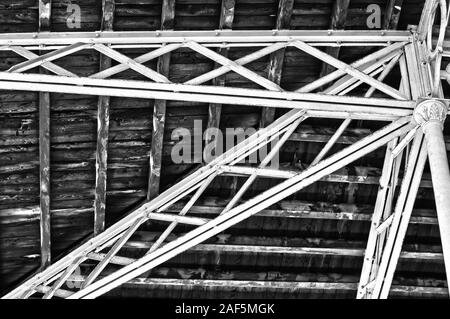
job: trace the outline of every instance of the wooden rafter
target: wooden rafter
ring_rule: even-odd
[[[161,100],[159,99],[154,101],[151,151],[149,161],[149,175],[147,199],[151,199],[155,197],[159,194],[161,169],[162,163],[162,154],[164,130],[166,114],[166,100]],[[172,30],[174,25],[175,9],[175,0],[164,0],[162,5],[161,24],[161,30]],[[171,54],[167,53],[158,58],[157,67],[157,72],[168,78],[169,72],[170,58]]]
[[[332,10],[331,18],[330,29],[335,30],[345,29],[345,23],[347,16],[350,0],[335,0]],[[323,63],[321,72],[319,77],[323,77],[330,73],[335,69],[327,63]],[[337,58],[339,57],[340,47],[338,46],[336,47],[327,47],[325,52],[334,57]]]
[[[110,96],[100,96],[98,100],[97,133],[96,166],[96,179],[95,188],[94,211],[94,234],[96,235],[102,232],[105,227],[106,191],[107,177],[107,155],[109,127],[110,100]],[[101,29],[105,31],[112,31],[113,27],[115,0],[103,0],[102,6],[103,13],[102,14]],[[101,54],[99,71],[110,68],[111,66],[111,58]]]
[[[279,85],[281,81],[281,77],[284,60],[285,48],[283,48],[271,54],[270,59],[268,75],[268,79],[273,82]],[[292,14],[294,1],[292,0],[281,0],[279,4],[276,25],[277,30],[289,28]],[[260,126],[262,128],[268,125],[273,122],[275,115],[275,108],[263,108],[261,113]]]
[[[403,0],[389,0],[389,1],[386,7],[383,25],[383,29],[389,30],[389,29],[393,30],[397,29],[403,3]]]
[[[234,14],[235,0],[222,0],[221,10],[220,17],[219,25],[219,29],[231,29],[233,24]],[[207,128],[218,128],[220,124],[220,120],[222,107],[222,104],[214,103],[210,103],[208,110],[208,117]],[[225,86],[225,75],[217,78],[213,79],[213,85],[218,86]],[[219,48],[218,53],[226,57],[228,56],[229,48]],[[206,143],[211,142],[211,137],[207,137]],[[220,66],[215,62],[215,69]]]
[[[41,267],[46,268],[51,262],[51,227],[50,204],[50,93],[46,92],[39,92],[39,150],[40,172],[40,212],[41,216],[40,225],[40,241],[41,263]],[[51,0],[39,0],[39,31],[50,31]],[[40,72],[45,72],[42,68]]]
[[[348,294],[354,294],[358,284],[352,280],[356,279],[350,275],[338,276],[346,282],[335,282],[333,276],[328,277],[324,274],[294,274],[275,272],[277,277],[272,280],[256,280],[246,279],[256,277],[255,272],[249,273],[243,271],[223,272],[200,269],[160,268],[154,272],[158,273],[158,278],[150,278],[142,277],[131,280],[124,286],[133,288],[132,296],[141,297],[145,292],[145,296],[161,296],[160,288],[169,293],[173,289],[180,291],[201,291],[201,296],[207,296],[211,292],[225,289],[233,291],[234,295],[247,295],[249,291],[260,291],[262,287],[269,292],[285,292],[289,298],[301,298],[306,293],[319,292],[327,294],[336,294],[337,291]],[[426,287],[398,284],[392,287],[392,294],[421,298],[427,295],[447,299],[449,295],[445,288],[437,287]],[[63,298],[70,296],[70,291],[60,290],[54,295]],[[72,281],[80,282],[84,281],[84,276],[73,276]],[[166,278],[168,274],[178,274],[182,276],[181,278]],[[261,272],[259,278],[271,276],[270,272]],[[212,278],[219,277],[219,279],[198,279],[200,270],[203,278]],[[40,285],[39,290],[44,293],[48,288]],[[111,296],[120,296],[120,294],[112,292]],[[289,280],[279,280],[279,278],[292,278]],[[306,281],[299,281],[299,278],[305,278]],[[329,280],[324,281],[325,277]]]

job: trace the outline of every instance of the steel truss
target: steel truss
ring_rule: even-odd
[[[400,140],[394,140],[390,143],[387,151],[367,246],[358,291],[357,298],[387,298],[390,289],[413,208],[427,157],[429,155],[437,211],[439,222],[447,279],[450,280],[450,217],[450,203],[447,197],[450,189],[450,177],[447,156],[443,140],[442,129],[449,105],[444,101],[440,80],[444,35],[448,20],[448,13],[445,1],[426,1],[418,31],[416,40],[404,47],[405,55],[401,61],[402,81],[402,91],[418,102],[414,114],[415,128]],[[404,174],[399,194],[394,205],[394,194],[397,184],[402,151],[412,139],[411,150],[406,154]],[[432,50],[431,28],[438,5],[441,12],[441,27],[436,47]]]
[[[411,33],[394,31],[378,32],[353,31],[349,33],[336,31],[330,34],[325,31],[279,31],[275,32],[253,31],[181,32],[171,31],[159,32],[133,32],[59,33],[25,34],[13,39],[13,35],[0,35],[0,49],[13,51],[28,60],[10,68],[7,72],[0,72],[0,86],[5,89],[100,95],[213,103],[218,100],[226,104],[305,109],[317,112],[316,116],[343,118],[352,117],[362,119],[367,118],[383,120],[393,120],[401,116],[411,115],[415,104],[402,95],[398,90],[387,85],[373,76],[383,71],[387,63],[401,54],[401,48],[411,41]],[[273,82],[245,67],[245,65],[286,47],[294,47],[331,65],[337,70],[311,84],[293,91],[287,92]],[[182,83],[173,83],[164,76],[143,64],[182,47],[188,48],[222,65],[218,68]],[[95,50],[120,63],[87,77],[80,77],[56,65],[53,61],[85,49]],[[315,45],[325,46],[335,41],[339,42],[341,46],[352,45],[362,45],[362,42],[381,47],[378,51],[349,65],[317,49]],[[230,71],[236,72],[263,89],[248,89],[203,85]],[[364,82],[397,100],[374,99],[341,96]],[[231,60],[210,49],[211,46],[237,46],[254,47],[258,50],[235,61]],[[307,93],[318,89],[326,84],[342,78],[345,74],[344,81],[351,78],[352,86],[342,88],[336,81],[335,93],[330,96]],[[118,80],[110,77],[130,68],[145,77],[149,81]],[[130,58],[119,52],[118,48],[137,47],[144,48],[148,46],[155,49],[134,59]],[[45,68],[56,75],[23,73],[38,66]],[[29,50],[42,45],[51,52],[38,56]],[[334,103],[347,104],[337,113]]]
[[[427,44],[432,39],[424,37],[429,23],[423,18],[418,30],[410,32],[390,31],[207,31],[181,32],[177,31],[69,33],[0,34],[0,50],[11,50],[28,60],[0,73],[0,85],[3,89],[41,91],[216,103],[218,99],[225,104],[287,108],[291,110],[241,143],[202,167],[152,200],[143,204],[121,220],[86,242],[44,270],[34,275],[3,298],[25,298],[41,293],[44,298],[58,297],[71,298],[94,298],[104,294],[285,198],[382,146],[388,145],[357,298],[383,298],[387,297],[428,152],[432,167],[441,168],[446,160],[445,148],[439,149],[442,136],[442,122],[447,113],[447,104],[443,101],[439,81],[442,40],[434,53]],[[249,63],[286,47],[294,47],[333,66],[337,70],[301,88],[288,92],[275,83],[244,66]],[[343,122],[307,170],[296,172],[265,168],[296,128],[308,117],[342,118]],[[143,64],[182,47],[201,54],[222,66],[182,83],[172,83],[168,78]],[[209,219],[188,216],[189,211],[211,182],[220,175],[237,174],[249,177],[218,217]],[[119,63],[87,77],[80,77],[54,63],[57,59],[85,49],[95,50]],[[170,224],[146,254],[136,259],[119,256],[120,250],[144,222],[156,219]],[[448,199],[439,197],[450,185],[450,175],[446,162],[439,175],[432,169],[439,220],[443,242],[447,273],[450,269],[448,235],[450,228]],[[391,123],[369,136],[326,158],[327,154],[352,119],[387,121]],[[316,48],[330,46],[359,46],[368,44],[379,47],[375,52],[349,65]],[[210,81],[230,71],[237,73],[263,88],[255,89],[205,85]],[[240,200],[257,177],[285,179],[279,184],[244,202]],[[234,61],[215,52],[212,47],[254,47],[256,51]],[[237,164],[269,143],[273,144],[271,150],[256,168]],[[403,74],[399,90],[382,82],[397,64]],[[146,81],[119,80],[110,77],[130,68],[145,77]],[[179,223],[196,226],[193,230],[175,240],[167,242],[168,236]],[[152,50],[133,60],[117,50],[124,48],[148,48]],[[85,263],[99,262],[87,276],[76,275],[74,271]],[[167,209],[182,199],[189,199],[178,215],[166,213]],[[398,198],[394,200],[402,158],[406,167]],[[370,86],[364,97],[348,96],[350,92],[364,83]],[[43,67],[55,75],[24,73],[38,66]],[[425,16],[435,11],[437,1],[427,1]],[[109,263],[121,268],[113,272],[103,272]],[[66,282],[78,282],[80,287],[69,290]],[[376,90],[384,93],[387,98],[372,98]],[[40,56],[32,50],[49,50]],[[324,92],[316,93],[324,85],[330,85]],[[439,115],[439,121],[429,119],[435,114]],[[430,122],[439,124],[436,129]],[[428,111],[431,107],[439,111]]]

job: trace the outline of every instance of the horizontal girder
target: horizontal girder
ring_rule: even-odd
[[[123,47],[156,47],[168,43],[182,43],[188,41],[194,41],[209,46],[265,46],[275,42],[303,41],[308,43],[325,46],[334,45],[385,45],[389,42],[411,42],[412,34],[408,31],[393,31],[383,30],[363,31],[357,30],[353,31],[319,30],[266,30],[246,31],[217,30],[215,31],[135,31],[119,32],[115,31],[107,32],[103,31],[93,32],[72,32],[68,33],[58,32],[23,33],[12,33],[0,34],[0,49],[7,49],[7,46],[33,46],[41,50],[49,49],[49,46],[56,46],[67,45],[80,42],[96,44],[100,43]]]
[[[58,76],[39,74],[23,74],[0,72],[0,85],[3,89],[37,91],[46,91],[62,93],[101,95],[150,99],[159,99],[213,103],[220,99],[225,104],[273,107],[293,109],[301,109],[326,112],[326,116],[338,118],[348,117],[351,112],[350,118],[365,118],[373,120],[392,120],[402,116],[411,115],[416,102],[387,99],[366,98],[295,92],[278,92],[256,89],[243,89],[239,88],[191,85],[168,83],[158,83],[130,80],[100,79]]]

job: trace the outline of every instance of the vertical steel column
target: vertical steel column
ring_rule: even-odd
[[[449,105],[438,98],[443,98],[443,94],[440,79],[440,72],[442,60],[443,44],[447,28],[450,11],[447,10],[447,0],[426,0],[417,32],[419,42],[417,46],[421,61],[416,61],[421,66],[421,79],[424,83],[428,82],[430,89],[427,95],[432,97],[418,103],[414,112],[414,118],[421,126],[424,133],[428,153],[440,233],[446,271],[447,283],[450,283],[450,175],[445,145],[443,135],[443,124],[447,115]],[[434,21],[439,8],[440,14],[440,22],[439,35],[434,46],[433,44],[432,33]]]
[[[445,144],[443,134],[443,123],[447,114],[447,106],[441,101],[432,99],[421,102],[416,108],[414,114],[415,120],[421,125],[425,136],[428,153],[434,193],[442,245],[447,279],[448,283],[450,280],[450,174]]]

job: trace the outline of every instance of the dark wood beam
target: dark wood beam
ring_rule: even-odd
[[[370,222],[371,220],[374,207],[369,205],[351,204],[339,204],[319,202],[287,201],[282,201],[276,207],[263,210],[254,216],[263,217],[301,219],[312,219],[335,220]],[[204,201],[194,206],[190,209],[190,213],[195,214],[208,215],[219,215],[225,206],[225,204],[221,202],[226,200],[220,200],[217,202],[211,199],[205,199]],[[435,211],[428,209],[414,210],[410,223],[413,224],[420,224],[437,225],[437,220]],[[167,213],[175,213],[180,211],[185,203],[179,203],[167,209]]]
[[[219,29],[231,29],[233,24],[235,4],[235,0],[222,0],[221,10],[220,17],[219,25]],[[207,128],[219,128],[221,115],[222,105],[217,103],[210,103],[208,110],[208,117]],[[213,79],[213,85],[218,86],[225,86],[225,76],[220,76],[220,77]],[[219,48],[218,53],[226,57],[228,56],[228,52],[229,48]],[[212,137],[207,135],[206,143],[212,142]],[[215,67],[216,68],[219,66],[216,62]]]
[[[235,0],[222,0],[220,16],[219,25],[219,29],[232,29],[233,19],[234,21],[235,4]],[[208,113],[207,130],[211,128],[219,128],[220,126],[221,113],[222,109],[222,104],[216,103],[209,103]],[[218,86],[225,86],[225,75],[221,76],[213,79],[213,85]],[[229,48],[219,48],[218,53],[226,57],[228,56]],[[238,178],[234,176],[232,183],[232,192],[236,190]],[[212,136],[206,136],[206,144],[213,143]],[[220,65],[217,63],[215,63],[214,68],[218,68]],[[230,195],[233,196],[233,193]]]
[[[335,0],[332,10],[331,17],[330,29],[335,30],[345,29],[345,23],[347,16],[350,0]],[[340,47],[326,47],[325,52],[333,57],[337,58],[339,57]],[[326,63],[323,63],[320,75],[322,77],[330,73],[335,70],[332,66]]]
[[[400,16],[403,3],[403,0],[389,0],[386,7],[383,25],[383,29],[389,30],[390,29],[394,30],[397,29]]]
[[[283,48],[271,54],[269,67],[268,74],[268,79],[274,82],[279,85],[281,81],[282,70],[284,61],[285,49]],[[279,4],[276,24],[275,28],[278,30],[285,29],[289,29],[293,8],[294,0],[281,0]],[[270,124],[274,121],[275,113],[275,108],[270,108],[264,107],[261,114],[260,125],[261,128],[265,127]]]
[[[234,296],[238,293],[251,295],[258,291],[265,290],[267,296],[267,291],[274,292],[274,291],[287,293],[287,295],[295,298],[296,294],[303,292],[319,291],[323,294],[326,290],[333,294],[337,291],[346,291],[349,293],[356,293],[358,283],[315,282],[304,282],[294,281],[290,282],[251,280],[247,281],[243,280],[220,280],[188,279],[140,278],[131,280],[123,286],[143,289],[162,288],[166,290],[177,287],[186,291],[192,292],[195,289],[200,289],[205,292],[205,296],[213,291],[216,293],[222,289],[227,291],[226,296],[230,295],[229,291],[232,291]],[[414,296],[421,298],[426,294],[434,297],[438,296],[441,298],[448,298],[448,292],[446,288],[436,287],[408,286],[398,286],[394,285],[391,289],[391,294],[403,296],[403,295]]]
[[[107,157],[109,127],[110,100],[110,96],[100,96],[98,100],[97,131],[96,160],[96,177],[95,188],[94,211],[94,235],[101,233],[105,228],[106,191],[107,177]],[[115,0],[103,0],[102,5],[102,12],[101,30],[108,31],[112,31],[113,27]],[[109,68],[111,65],[111,59],[107,56],[100,54],[100,65],[99,70],[103,70]]]
[[[281,201],[275,207],[263,210],[255,216],[264,217],[302,219],[343,220],[353,221],[370,222],[371,220],[374,207],[370,205],[356,204],[338,204],[323,202],[314,202],[294,201]],[[0,225],[11,224],[28,223],[40,220],[40,215],[39,206],[29,206],[29,207],[5,209],[0,209]],[[213,197],[207,197],[198,201],[197,204],[190,209],[190,214],[197,214],[211,216],[219,215],[226,205],[229,199],[220,199]],[[410,220],[410,224],[418,224],[437,225],[436,212],[432,209],[417,209],[413,211],[413,215]],[[52,209],[50,214],[54,217],[67,218],[67,217],[76,218],[80,216],[86,216],[93,213],[93,208],[68,208],[64,209]],[[185,201],[174,204],[165,211],[168,213],[177,213],[186,205]],[[431,181],[427,179],[426,183],[431,185]]]
[[[39,92],[39,150],[40,172],[40,241],[41,267],[44,268],[51,264],[51,226],[50,203],[50,93],[46,92]],[[51,0],[39,0],[39,31],[50,31]],[[42,68],[40,72],[45,72]]]
[[[151,149],[149,161],[149,176],[147,198],[149,200],[154,198],[159,194],[162,159],[162,155],[164,131],[166,114],[166,100],[155,100],[154,104]],[[175,0],[164,0],[162,5],[161,26],[161,30],[172,30],[174,26],[175,8]],[[157,64],[157,71],[166,77],[169,77],[169,67],[171,54],[167,53],[159,58]]]
[[[159,267],[152,269],[151,273],[153,278],[167,279],[192,280],[221,280],[225,281],[230,280],[239,280],[243,281],[258,280],[269,283],[268,288],[273,284],[285,282],[296,282],[301,285],[310,282],[317,282],[334,284],[353,283],[358,283],[359,275],[352,274],[316,272],[293,272],[289,270],[279,271],[275,271],[255,269],[220,269],[214,270],[201,267],[190,266],[186,267],[173,265],[175,266]],[[396,275],[394,289],[400,293],[399,287],[404,286],[410,286],[412,291],[420,292],[423,288],[442,287],[445,285],[445,281],[441,279],[420,277],[416,278],[410,278]],[[131,261],[127,258],[119,257],[115,261],[120,263],[120,265],[126,265]],[[403,292],[408,292],[408,289]],[[140,278],[144,279],[142,275]]]
[[[268,272],[262,273],[227,272],[222,274],[216,271],[211,272],[204,269],[195,270],[189,269],[158,268],[153,271],[159,277],[167,277],[167,274],[177,274],[186,276],[182,278],[151,278],[141,277],[130,280],[123,284],[123,289],[119,288],[109,292],[107,296],[116,297],[168,297],[179,296],[184,291],[188,297],[196,291],[197,296],[217,296],[221,298],[231,295],[241,297],[254,295],[263,289],[265,297],[269,293],[286,298],[298,298],[301,293],[309,293],[331,294],[335,295],[337,291],[351,295],[357,294],[357,282],[350,282],[354,279],[350,275],[334,274],[286,274],[278,272],[272,273]],[[411,279],[403,279],[408,285],[398,284],[391,286],[390,295],[421,298],[425,296],[433,298],[448,298],[448,289],[443,287],[411,285]],[[71,275],[68,280],[75,283],[82,283],[87,277],[78,275]],[[71,292],[63,289],[58,289],[54,296],[65,298],[70,296]],[[442,285],[442,281],[436,280],[418,280],[412,284],[422,284],[426,282],[437,283]],[[253,277],[253,280],[235,280],[233,274]],[[38,286],[35,290],[41,293],[47,292],[50,288],[45,286]],[[275,276],[273,279],[261,280],[261,278],[270,278]],[[213,274],[218,277],[209,278]],[[316,277],[317,281],[309,280]],[[188,278],[195,275],[195,279]]]
[[[364,255],[364,248],[354,248],[349,244],[344,244],[340,241],[330,240],[326,243],[333,247],[297,247],[279,246],[269,245],[271,246],[255,245],[251,244],[251,237],[244,236],[238,239],[239,243],[233,244],[199,244],[186,252],[192,252],[199,253],[203,255],[213,252],[236,254],[280,255],[289,256],[310,256],[319,255],[344,256],[360,260]],[[442,262],[443,258],[442,252],[436,252],[430,250],[426,251],[402,251],[400,255],[401,259]],[[150,238],[157,239],[160,233],[142,232],[137,232],[134,236],[144,235],[144,240],[130,240],[122,247],[130,249],[138,249],[147,250],[152,246],[153,242]],[[169,238],[173,240],[185,234],[172,234]],[[266,241],[269,237],[264,237]],[[219,241],[224,239],[220,237]]]

